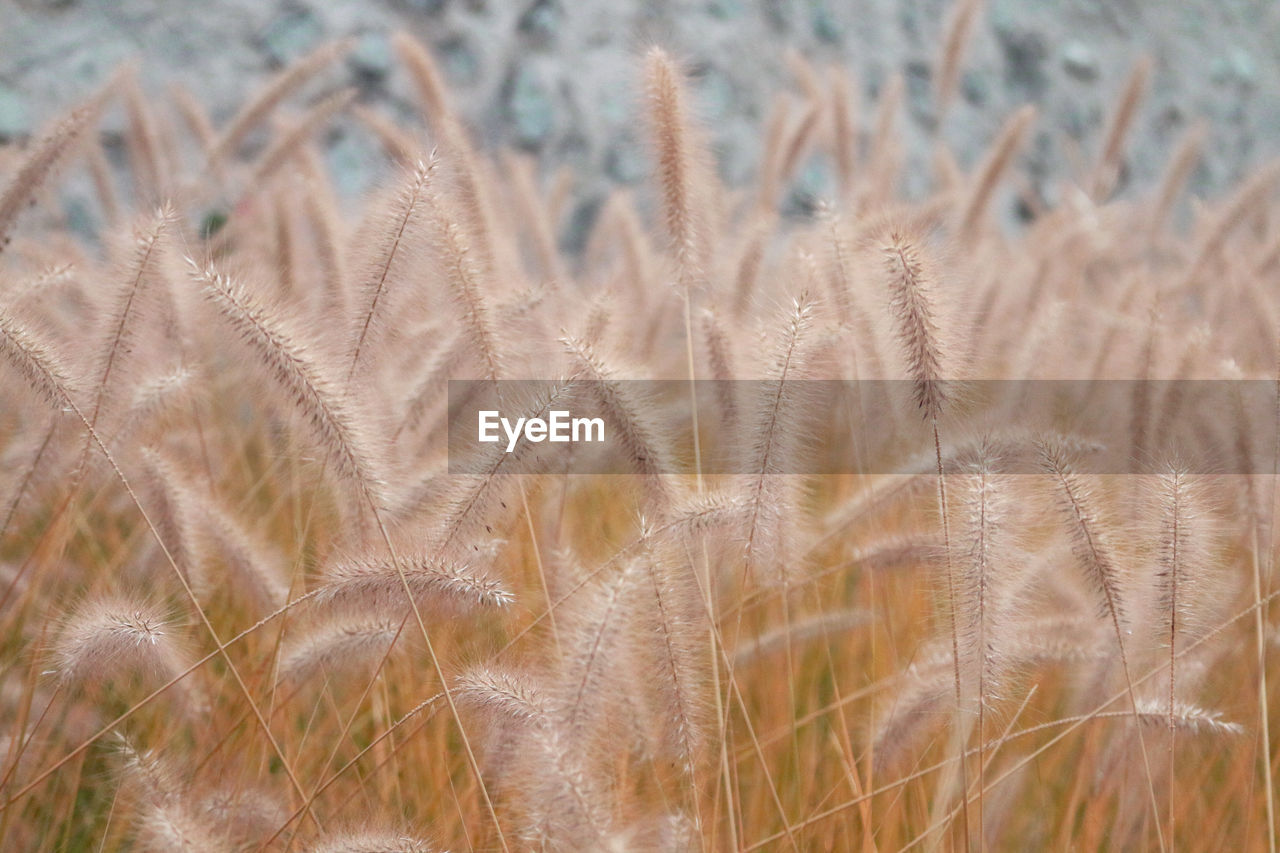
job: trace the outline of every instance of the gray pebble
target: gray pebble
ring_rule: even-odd
[[[1044,66],[1049,53],[1045,38],[1040,33],[1030,30],[1006,29],[998,31],[998,36],[1005,60],[1005,76],[1007,85],[1022,97],[1038,97],[1047,88],[1048,80]]]
[[[1072,40],[1062,47],[1062,62],[1064,70],[1075,79],[1088,82],[1096,79],[1099,71],[1097,58],[1093,50],[1081,41]]]

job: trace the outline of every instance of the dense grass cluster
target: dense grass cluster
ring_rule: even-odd
[[[1280,253],[1279,164],[1259,170],[1225,200],[1183,198],[1205,137],[1193,126],[1159,185],[1114,197],[1151,68],[1139,60],[1089,167],[1049,205],[1020,179],[1017,155],[1038,121],[1032,106],[1012,115],[979,164],[959,164],[946,146],[947,112],[978,3],[960,2],[938,60],[935,156],[923,198],[904,197],[898,129],[903,81],[890,78],[864,118],[847,75],[794,59],[795,93],[779,97],[754,189],[722,186],[672,58],[655,47],[636,71],[655,173],[647,194],[607,200],[580,255],[560,251],[569,183],[543,183],[525,156],[477,148],[424,49],[405,36],[395,46],[422,99],[423,128],[399,127],[340,90],[299,107],[349,45],[332,44],[297,62],[219,126],[183,91],[155,102],[128,70],[22,150],[0,150],[0,454],[0,833],[6,850],[293,850],[1217,849],[1275,848],[1272,727],[1275,454],[1246,405],[1204,413],[1140,384],[1122,416],[1138,450],[1148,435],[1188,431],[1226,473],[1209,476],[1175,458],[1148,461],[1161,475],[1090,474],[1093,437],[1062,423],[1026,430],[1009,412],[982,431],[954,427],[965,379],[1276,379]],[[574,458],[495,447],[448,471],[449,379],[550,379],[546,393],[503,402],[531,417],[572,402],[604,417],[632,475],[574,475]],[[352,112],[388,154],[386,188],[361,202],[338,201],[314,139],[339,112]],[[928,432],[859,429],[866,414],[831,404],[799,379],[903,379],[913,403],[886,416]],[[731,390],[671,418],[624,379],[763,379],[754,398]],[[48,203],[61,180],[91,180],[102,224],[96,242],[71,233]],[[794,175],[818,157],[837,178],[807,216],[780,215]],[[797,475],[823,454],[849,454],[891,474]],[[98,130],[108,110],[122,115],[124,164],[110,164]],[[728,447],[750,462],[731,475],[705,473],[699,462]],[[1017,194],[1030,221],[1013,228],[998,211]]]

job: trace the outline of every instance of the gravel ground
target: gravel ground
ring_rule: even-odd
[[[929,78],[949,5],[941,0],[400,0],[318,2],[233,0],[0,0],[0,139],[20,138],[90,91],[124,61],[138,60],[145,89],[159,96],[175,81],[194,92],[220,121],[278,68],[323,40],[355,34],[358,47],[319,87],[357,84],[363,101],[407,120],[415,108],[408,81],[396,65],[386,34],[398,28],[414,33],[435,50],[463,112],[484,141],[514,145],[536,154],[547,169],[567,163],[579,177],[577,220],[581,226],[609,185],[642,182],[649,171],[637,111],[638,53],[658,42],[688,62],[701,118],[711,127],[722,173],[734,184],[751,179],[772,95],[790,83],[785,56],[793,48],[817,64],[839,63],[854,72],[866,104],[895,70],[905,76],[911,161],[923,175],[934,127]],[[967,58],[959,99],[941,131],[965,165],[977,158],[1004,118],[1026,101],[1041,107],[1037,133],[1026,151],[1027,165],[1042,194],[1052,201],[1063,179],[1079,175],[1095,151],[1112,102],[1136,59],[1145,52],[1155,60],[1152,88],[1139,116],[1121,189],[1150,185],[1185,128],[1201,117],[1211,126],[1209,154],[1191,183],[1193,193],[1218,194],[1244,172],[1280,152],[1280,3],[1263,0],[989,0]],[[374,141],[350,121],[339,121],[325,140],[343,192],[359,193],[386,167]],[[823,193],[831,176],[817,159],[801,172],[795,197]]]

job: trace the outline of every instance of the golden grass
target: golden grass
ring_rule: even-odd
[[[610,198],[579,258],[557,248],[564,185],[543,189],[528,161],[475,148],[421,45],[400,35],[395,46],[424,103],[424,130],[397,126],[338,90],[250,145],[349,45],[327,45],[286,70],[219,129],[188,93],[151,103],[128,70],[25,150],[7,152],[0,201],[0,455],[0,835],[10,850],[841,849],[1274,849],[1273,774],[1276,423],[1245,400],[1207,413],[1142,384],[1118,411],[1140,457],[1151,435],[1192,435],[1223,473],[1195,473],[1179,459],[1140,459],[1158,474],[1089,474],[1090,436],[1072,434],[1072,412],[1032,430],[1010,420],[976,434],[951,417],[968,404],[961,379],[1277,379],[1278,165],[1261,168],[1225,201],[1181,200],[1205,137],[1193,126],[1158,187],[1113,197],[1152,67],[1139,59],[1090,170],[1016,229],[996,213],[1018,187],[1018,151],[1037,123],[1032,107],[1014,113],[979,163],[959,166],[938,131],[934,192],[912,200],[899,193],[901,79],[864,118],[845,75],[792,58],[802,105],[782,101],[768,125],[759,189],[726,188],[716,180],[678,64],[657,48],[636,64],[655,156],[651,194]],[[501,405],[537,417],[565,399],[598,410],[616,433],[626,475],[568,474],[579,458],[499,450],[447,466],[448,380],[556,379],[542,395],[494,384]],[[341,208],[309,138],[349,108],[389,150],[388,187]],[[75,239],[39,201],[79,168],[97,187],[105,224],[97,245]],[[827,158],[839,179],[811,217],[783,217],[779,204],[807,158]],[[948,108],[979,2],[960,3],[943,49],[937,111]],[[92,131],[104,110],[124,110],[132,189],[117,185]],[[905,379],[909,399],[817,397],[805,379]],[[758,384],[688,384],[692,407],[644,398],[626,379],[763,379]],[[710,460],[746,460],[727,475]]]

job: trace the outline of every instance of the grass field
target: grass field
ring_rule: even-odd
[[[228,121],[213,125],[194,94],[154,100],[127,69],[28,145],[0,149],[0,829],[4,850],[1099,850],[1275,850],[1275,588],[1280,240],[1279,163],[1259,169],[1223,199],[1186,197],[1205,134],[1193,125],[1157,186],[1118,189],[1152,69],[1141,57],[1079,173],[1051,204],[1030,191],[1018,157],[1039,125],[1034,105],[1012,114],[980,163],[958,164],[939,131],[925,195],[906,197],[898,132],[904,85],[893,77],[861,108],[844,73],[794,60],[795,85],[761,129],[765,154],[753,187],[722,185],[676,62],[658,47],[636,57],[653,174],[644,192],[607,200],[580,255],[560,250],[572,176],[545,177],[526,155],[487,149],[459,119],[431,56],[410,37],[396,39],[399,67],[420,93],[422,125],[402,127],[356,103],[352,92],[302,96],[351,45],[331,44],[294,63]],[[462,460],[448,456],[449,378],[491,383],[512,413],[533,418],[564,407],[602,417],[623,475],[587,475],[588,454],[484,446]],[[963,380],[1138,380],[1095,421],[1123,425],[1104,449],[1069,410],[1032,426],[1010,405],[974,427]],[[368,199],[338,199],[316,140],[336,114],[350,110],[385,144],[387,182]],[[978,4],[961,0],[934,68],[936,114],[943,129]],[[900,380],[910,397],[872,412],[812,392],[817,379]],[[69,180],[92,182],[103,226],[92,240],[60,220],[56,189]],[[804,216],[779,212],[799,168],[825,157],[837,179]],[[674,379],[701,397],[696,407],[646,398],[629,379]],[[1220,381],[1222,405],[1193,406],[1173,379]],[[123,126],[124,163],[111,164],[99,129],[110,115]],[[544,393],[502,398],[512,379],[545,379]],[[1141,474],[1093,464],[1099,452],[1116,452]],[[733,474],[703,462],[731,456]]]

